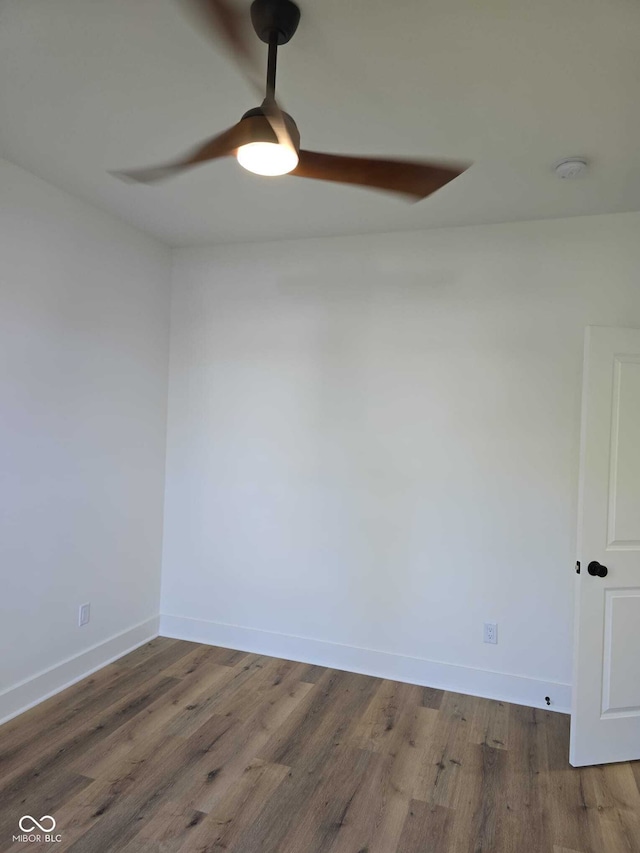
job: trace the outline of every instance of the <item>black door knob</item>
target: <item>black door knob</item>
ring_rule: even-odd
[[[602,578],[606,577],[608,573],[607,567],[603,565],[596,561],[591,561],[588,566],[588,573],[592,576],[598,576]]]

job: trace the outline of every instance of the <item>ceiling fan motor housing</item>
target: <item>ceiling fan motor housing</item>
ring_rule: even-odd
[[[247,137],[248,141],[261,142],[270,142],[277,143],[278,139],[265,113],[263,107],[255,107],[244,113],[241,120],[246,128]],[[288,113],[282,112],[283,118],[293,144],[297,151],[299,151],[300,143],[300,133],[294,120]]]
[[[277,45],[287,44],[296,32],[300,19],[300,8],[291,0],[254,0],[251,6],[251,18],[254,29],[258,37],[267,44],[270,42],[272,34],[277,34]]]

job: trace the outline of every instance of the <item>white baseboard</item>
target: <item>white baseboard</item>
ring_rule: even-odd
[[[65,689],[103,667],[158,636],[159,617],[153,617],[124,631],[19,683],[12,686],[0,693],[0,725]]]
[[[564,713],[570,713],[571,697],[571,685],[563,683],[551,682],[522,676],[433,661],[419,658],[220,623],[164,614],[160,616],[160,635],[303,662],[393,680],[400,681],[512,703],[547,709],[545,697],[551,697],[550,709]]]

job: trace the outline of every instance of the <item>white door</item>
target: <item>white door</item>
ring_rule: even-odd
[[[586,334],[583,394],[578,547],[580,573],[576,575],[576,618],[570,760],[574,766],[640,759],[640,330],[619,328],[591,327]]]

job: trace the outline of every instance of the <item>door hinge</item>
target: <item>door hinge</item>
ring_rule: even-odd
[[[580,561],[576,561],[575,569],[577,574],[580,574],[581,568],[581,566]]]

